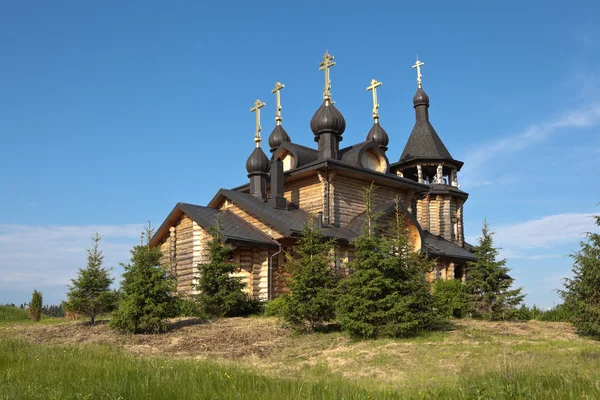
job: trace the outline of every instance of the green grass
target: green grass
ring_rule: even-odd
[[[454,380],[437,379],[435,375],[426,383],[395,389],[377,389],[361,380],[347,380],[323,367],[307,367],[294,377],[284,378],[261,375],[248,369],[205,361],[177,360],[162,358],[137,358],[111,347],[98,345],[66,346],[41,345],[6,339],[0,341],[0,399],[249,399],[451,399],[600,399],[600,383],[596,374],[600,367],[600,351],[589,348],[575,353],[576,364],[557,370],[538,368],[514,369],[508,364],[499,371],[482,373],[468,370]]]
[[[51,317],[44,315],[41,316],[41,320],[37,322],[31,320],[27,311],[23,309],[15,307],[7,306],[0,306],[0,325],[13,324],[17,323],[20,324],[45,324],[60,323],[65,321],[65,318]]]
[[[20,308],[8,306],[0,306],[0,322],[17,322],[22,321],[29,320],[29,316],[26,310]]]

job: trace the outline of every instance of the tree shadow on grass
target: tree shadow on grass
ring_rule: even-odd
[[[183,319],[173,322],[169,323],[168,330],[171,331],[175,331],[185,327],[197,325],[201,325],[210,322],[210,321],[204,318],[186,318],[188,319]]]

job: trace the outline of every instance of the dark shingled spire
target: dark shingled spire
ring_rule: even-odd
[[[428,107],[429,109],[429,98],[422,88],[418,88],[413,99],[416,116],[416,122],[401,156],[399,162],[402,163],[414,160],[419,160],[423,159],[430,160],[437,160],[441,161],[445,160],[459,162],[452,158],[448,150],[431,124],[429,120]]]

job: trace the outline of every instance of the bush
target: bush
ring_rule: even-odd
[[[260,300],[251,296],[247,296],[239,313],[239,316],[259,315],[264,313],[265,301]]]
[[[544,310],[534,305],[530,308],[523,304],[520,308],[515,311],[511,319],[522,320],[532,320],[552,322],[570,322],[570,315],[564,304],[560,304],[548,310]]]
[[[196,298],[189,296],[178,296],[175,301],[175,317],[192,317],[205,318],[206,314],[203,309],[202,305]]]
[[[437,310],[441,317],[445,319],[458,318],[463,318],[468,315],[469,303],[465,285],[460,281],[455,279],[447,280],[443,280],[436,280],[433,286],[433,293]]]
[[[264,307],[264,315],[266,316],[283,317],[287,303],[288,299],[288,295],[281,295],[281,296],[273,300],[266,303]]]
[[[34,289],[28,311],[30,316],[32,320],[37,322],[40,320],[42,311],[42,293]]]
[[[560,304],[552,308],[547,311],[541,313],[541,315],[537,319],[541,321],[558,322],[571,322],[571,314],[567,308],[564,304]]]

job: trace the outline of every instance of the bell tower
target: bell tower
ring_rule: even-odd
[[[459,189],[457,172],[461,169],[463,162],[454,159],[431,124],[429,118],[430,99],[422,87],[421,67],[425,64],[417,59],[414,67],[417,71],[417,81],[418,87],[413,99],[413,106],[415,110],[415,124],[406,144],[399,161],[392,165],[392,171],[398,175],[417,182],[431,186],[430,190],[421,198],[415,201],[416,216],[423,229],[463,247],[464,243],[463,214],[463,205],[469,195]]]

